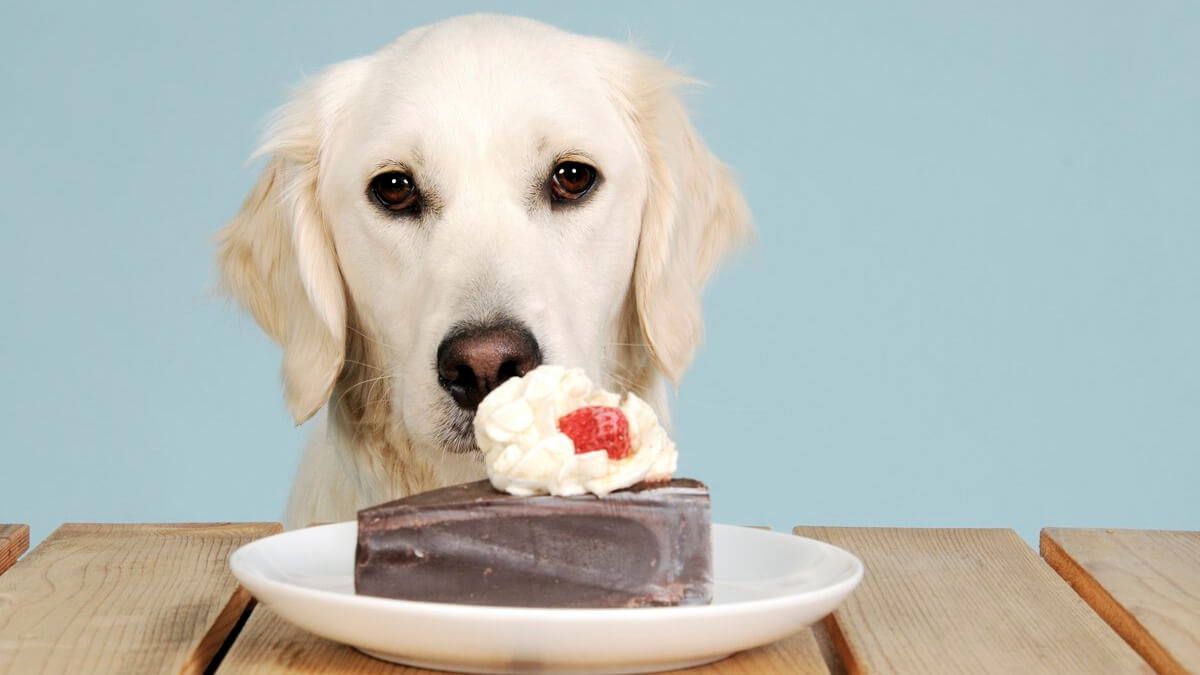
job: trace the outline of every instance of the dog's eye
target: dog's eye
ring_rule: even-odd
[[[419,200],[419,193],[413,180],[407,173],[394,171],[381,174],[372,179],[370,186],[370,191],[373,197],[385,208],[394,212],[401,212],[409,210],[416,206]]]
[[[570,161],[564,161],[554,167],[550,179],[550,187],[553,198],[557,201],[572,201],[577,200],[586,195],[593,186],[596,179],[596,169],[580,162]]]

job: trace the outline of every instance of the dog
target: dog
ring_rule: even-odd
[[[360,508],[430,489],[485,476],[472,431],[474,407],[497,384],[544,362],[583,367],[599,386],[642,396],[666,421],[668,384],[680,382],[702,336],[701,291],[722,257],[753,235],[750,213],[730,170],[715,158],[691,125],[677,90],[691,80],[634,48],[515,17],[472,14],[411,30],[378,52],[332,66],[307,82],[277,113],[256,156],[267,157],[266,167],[236,216],[218,235],[217,263],[223,286],[283,349],[282,378],[287,407],[297,424],[318,417],[288,500],[287,526],[352,519]]]

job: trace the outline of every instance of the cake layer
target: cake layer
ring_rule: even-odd
[[[355,582],[357,593],[410,600],[530,607],[630,607],[710,603],[711,597],[710,503],[707,488],[696,480],[676,479],[669,482],[637,485],[600,498],[593,495],[517,497],[497,491],[485,480],[431,491],[359,511]]]

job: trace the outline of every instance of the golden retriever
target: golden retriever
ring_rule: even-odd
[[[666,381],[677,382],[690,363],[701,334],[701,290],[720,258],[751,234],[749,213],[734,180],[697,135],[675,90],[687,80],[660,62],[618,43],[571,34],[528,19],[476,14],[409,31],[377,53],[335,65],[310,80],[278,113],[258,153],[269,162],[235,219],[219,234],[218,263],[224,286],[283,349],[282,377],[287,405],[298,425],[324,408],[295,480],[285,517],[288,526],[353,518],[357,509],[434,487],[483,477],[483,465],[471,432],[475,403],[500,382],[544,362],[582,367],[606,389],[635,391],[666,418]]]

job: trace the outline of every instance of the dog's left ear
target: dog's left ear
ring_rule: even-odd
[[[636,129],[643,140],[649,172],[648,196],[644,208],[633,281],[639,323],[659,370],[677,384],[692,360],[702,336],[701,292],[713,270],[728,253],[754,235],[749,210],[730,170],[715,158],[696,132],[675,89],[690,82],[668,67],[641,55],[634,55],[632,84],[625,92]]]

